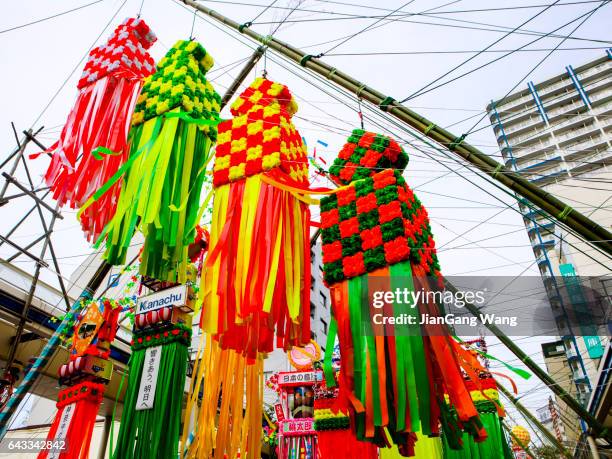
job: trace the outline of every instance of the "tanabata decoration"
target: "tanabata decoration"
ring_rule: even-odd
[[[124,175],[116,212],[102,234],[106,241],[105,259],[112,265],[123,264],[134,231],[138,227],[145,237],[140,274],[162,281],[184,283],[189,259],[187,249],[194,239],[196,226],[200,218],[200,196],[210,155],[210,149],[216,138],[220,97],[204,75],[213,65],[213,59],[201,45],[194,41],[178,41],[158,64],[154,74],[146,78],[133,115],[130,137],[131,150],[129,158],[120,171],[95,194],[93,200],[98,199],[120,176]],[[89,200],[80,212],[93,201]]]
[[[91,50],[82,75],[78,83],[79,95],[62,130],[59,140],[46,151],[53,156],[45,178],[56,200],[62,205],[69,203],[71,208],[79,208],[100,187],[112,177],[127,159],[129,152],[127,140],[131,117],[142,85],[142,79],[154,72],[154,62],[147,51],[157,39],[144,21],[138,18],[130,18],[119,25],[106,43]],[[105,194],[80,215],[80,222],[89,241],[96,240],[115,212],[121,184],[115,183]]]
[[[237,99],[230,109],[235,118],[220,123],[213,173],[214,198],[211,231],[211,247],[201,285],[203,311],[201,325],[206,332],[213,334],[223,348],[231,348],[254,360],[258,353],[272,352],[276,337],[276,346],[288,349],[293,345],[302,345],[310,342],[310,256],[309,239],[310,215],[308,206],[299,192],[308,188],[308,166],[306,150],[301,137],[290,119],[298,108],[287,86],[258,77]]]
[[[525,451],[525,447],[528,447],[531,440],[531,437],[528,430],[522,426],[516,425],[511,429],[512,443],[512,449],[515,459],[531,459],[531,456]]]
[[[374,444],[357,440],[350,427],[350,420],[348,410],[348,400],[346,396],[340,396],[338,387],[327,388],[324,382],[320,381],[314,387],[314,428],[317,433],[317,442],[320,459],[353,459],[357,458],[374,459],[378,458],[378,449]]]
[[[466,385],[470,392],[471,397],[478,411],[480,418],[487,433],[487,440],[476,443],[471,435],[466,432],[457,432],[453,426],[443,426],[442,436],[445,459],[480,459],[491,458],[510,459],[514,457],[506,440],[502,426],[502,419],[500,415],[501,407],[496,383],[493,377],[488,373],[481,373],[479,389],[472,381],[466,381]],[[448,407],[454,417],[454,408]]]
[[[129,362],[128,381],[117,445],[112,457],[118,459],[170,458],[177,457],[180,432],[180,423],[192,330],[192,314],[195,297],[192,286],[197,270],[193,264],[188,270],[187,284],[171,287],[140,298],[137,303],[134,324],[131,358]]]
[[[61,459],[85,459],[89,457],[89,451],[93,430],[106,387],[112,376],[113,364],[109,359],[110,345],[115,338],[118,318],[121,308],[115,300],[102,299],[85,301],[80,314],[76,319],[72,339],[69,361],[59,367],[59,384],[67,387],[59,392],[57,405],[58,410],[48,432],[47,441],[57,442],[58,450],[46,450],[39,453],[38,458],[43,459],[50,457]]]
[[[324,280],[330,287],[334,316],[337,321],[342,367],[340,383],[349,396],[349,408],[357,438],[371,441],[380,446],[389,445],[389,435],[402,454],[409,455],[420,431],[424,436],[438,435],[444,395],[449,395],[451,405],[456,409],[458,426],[472,433],[478,442],[487,437],[463,377],[462,371],[476,379],[481,366],[477,359],[457,344],[443,325],[419,325],[422,314],[439,315],[434,293],[439,287],[441,275],[426,209],[410,189],[401,175],[407,161],[406,153],[392,139],[355,129],[342,151],[343,156],[352,155],[334,162],[335,174],[342,184],[356,175],[344,169],[358,163],[363,167],[370,167],[368,176],[352,181],[320,201]],[[393,292],[397,289],[421,292],[415,305],[396,299],[373,306],[373,291]],[[375,314],[388,317],[411,317],[415,324],[377,325],[373,319]],[[364,163],[360,159],[368,156],[369,152],[380,153]],[[381,165],[389,169],[378,170],[375,163]]]
[[[232,119],[220,123],[213,172],[214,199],[210,235],[210,250],[203,271],[200,292],[202,311],[200,325],[206,336],[206,345],[201,344],[193,380],[183,424],[194,425],[192,442],[187,431],[183,435],[186,458],[235,457],[260,458],[263,396],[263,357],[276,346],[286,349],[310,342],[310,254],[309,241],[310,213],[305,195],[308,191],[308,162],[304,144],[291,119],[298,108],[287,86],[258,77],[236,100],[231,107]],[[202,380],[204,399],[196,413]]]

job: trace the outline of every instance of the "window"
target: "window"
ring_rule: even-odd
[[[316,341],[316,333],[315,333],[311,331],[311,339],[315,341]]]
[[[326,308],[327,308],[327,298],[322,292],[318,292],[320,293],[321,301],[322,305]]]
[[[327,322],[323,319],[320,319],[324,333],[327,334],[328,332],[328,326]]]
[[[311,300],[310,305],[310,315],[313,320],[315,317],[315,306]]]
[[[314,290],[315,283],[315,279],[314,276],[311,275],[311,290]]]

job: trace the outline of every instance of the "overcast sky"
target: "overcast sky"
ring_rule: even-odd
[[[364,7],[349,6],[347,1],[305,0],[274,36],[314,55],[324,52],[323,60],[400,101],[476,53],[448,53],[480,50],[502,37],[507,30],[515,28],[545,8],[552,1],[518,0],[498,2],[472,0],[446,1],[353,0]],[[77,94],[76,83],[83,66],[82,60],[93,45],[103,42],[121,20],[137,14],[142,0],[106,0],[50,20],[0,34],[0,56],[4,71],[0,75],[1,100],[0,143],[3,158],[16,147],[10,124],[12,120],[19,130],[46,126],[39,139],[48,146],[55,141]],[[514,204],[512,199],[453,161],[452,156],[428,148],[421,152],[405,144],[410,160],[405,176],[430,213],[443,273],[481,275],[537,275],[532,251],[520,215],[503,204]],[[547,51],[517,52],[471,74],[407,102],[408,106],[458,135],[472,127],[491,100],[500,98],[517,85],[523,90],[529,80],[537,82],[563,72],[566,64],[577,66],[605,54],[604,48],[609,45],[612,7],[604,6],[586,22],[560,48],[599,48],[556,51],[524,79]],[[319,139],[330,146],[317,145],[317,152],[330,163],[352,129],[359,126],[355,101],[348,107],[311,84],[313,79],[272,53],[267,60],[268,78],[287,84],[298,100],[300,108],[293,121],[312,149]],[[249,57],[253,44],[230,30],[197,17],[193,34],[213,56],[217,64],[208,75],[220,94],[238,73],[242,64],[228,65]],[[173,0],[144,0],[142,16],[159,38],[150,53],[158,61],[176,40],[189,38],[194,14]],[[548,33],[597,7],[601,2],[589,1],[553,6],[521,28],[531,32],[513,33],[490,50],[512,50],[538,38],[532,31]],[[254,20],[270,1],[245,0],[236,6],[224,1],[202,2],[241,23],[254,21],[253,29],[265,35],[298,4],[295,0],[281,0]],[[65,218],[56,225],[55,244],[63,275],[67,277],[91,250],[81,234],[74,211],[65,210]],[[0,31],[90,3],[82,0],[30,1],[0,5]],[[491,128],[486,128],[486,119],[467,140],[490,154],[500,156]],[[2,208],[1,235],[30,207],[31,201],[19,199]],[[534,382],[522,384],[525,390],[536,389],[525,397],[525,403],[532,408],[543,405],[549,394]],[[15,234],[15,240],[26,245],[42,232],[35,218]],[[490,51],[473,59],[447,79],[479,66],[504,54]],[[528,47],[541,50],[556,47],[563,39],[546,36]],[[29,162],[38,184],[49,162],[43,157]],[[539,352],[540,337],[520,340],[526,350],[542,362]],[[485,12],[472,11],[476,9],[539,5],[535,7]],[[511,362],[515,357],[497,344],[491,350]],[[365,129],[383,131],[366,112]],[[374,26],[330,51],[333,46],[370,25]],[[569,34],[579,22],[574,22],[555,33]],[[423,54],[371,55],[384,52],[427,52]],[[262,73],[264,59],[246,83]],[[55,285],[52,273],[45,269],[43,279]],[[379,18],[396,10],[393,23]],[[0,255],[5,258],[13,253],[3,244]],[[409,134],[401,133],[401,140],[413,140]],[[318,178],[314,185],[324,186],[326,182]],[[20,262],[24,269],[33,269],[29,263]]]

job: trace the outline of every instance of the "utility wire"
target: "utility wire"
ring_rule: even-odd
[[[564,37],[555,48],[549,52],[539,61],[536,64],[528,73],[511,88],[502,99],[506,98],[510,94],[530,75],[545,62],[548,57],[568,39]],[[597,7],[586,13],[580,16],[576,19],[583,18],[572,30],[569,35],[570,36],[576,31],[602,7],[608,5],[611,0],[603,0]],[[465,135],[470,135],[473,131],[487,115],[485,114],[481,119],[471,127]],[[561,27],[564,27],[576,21],[575,19]]]
[[[368,57],[373,56],[413,55],[439,55],[480,53],[478,54],[493,53],[526,52],[543,52],[550,51],[554,48],[533,48],[529,49],[517,49],[513,50],[507,49],[500,49],[492,50],[488,49],[478,50],[438,50],[416,51],[390,51],[368,52],[340,53],[331,53],[324,55],[327,57],[354,56]],[[593,46],[591,47],[576,47],[560,48],[555,51],[574,51],[597,50],[604,50],[609,49],[609,46]]]
[[[67,10],[59,13],[43,18],[27,23],[12,27],[4,30],[0,30],[0,34],[1,34],[16,30],[23,28],[49,20],[58,17],[68,14],[72,12],[77,11],[102,2],[102,0],[98,0],[69,10]]]
[[[525,25],[534,20],[538,17],[543,14],[555,5],[559,3],[560,0],[555,0],[555,1],[511,30],[501,37],[487,45],[484,49],[471,56],[454,67],[419,89],[415,91],[400,102],[403,103],[424,93],[423,91],[441,80],[477,57],[499,43]],[[515,51],[511,51],[508,55]]]
[[[124,6],[128,0],[123,0],[123,1],[112,16],[99,34],[80,60],[77,63],[63,82],[37,117],[32,124],[32,127],[37,124],[42,117],[46,111],[57,97],[61,91],[81,64],[86,58],[91,50],[106,31],[107,29]]]
[[[490,61],[480,65],[470,70],[448,80],[429,88],[429,89],[418,92],[418,94],[409,96],[401,101],[401,103],[430,92],[441,87],[458,80],[494,63],[499,61],[515,53],[519,50],[521,50],[547,37],[573,23],[585,17],[588,18],[603,5],[599,5],[598,7],[566,23],[550,32],[539,37],[527,43],[516,49],[502,55]],[[542,59],[542,62],[563,43],[565,42],[566,38],[565,38]],[[575,30],[584,23],[584,19],[579,25]],[[536,66],[532,71],[535,70]]]

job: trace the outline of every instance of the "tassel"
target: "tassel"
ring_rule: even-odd
[[[186,457],[216,458],[235,457],[259,458],[261,449],[263,389],[263,357],[277,346],[287,350],[294,345],[304,345],[310,341],[310,284],[309,209],[302,192],[296,192],[294,188],[304,189],[308,183],[308,167],[306,151],[301,137],[290,120],[298,108],[288,89],[283,85],[259,78],[237,98],[231,109],[234,118],[220,123],[213,172],[214,199],[210,238],[210,249],[203,272],[199,299],[202,309],[200,326],[207,336],[203,364],[199,364],[195,383],[184,418],[184,425],[194,425],[193,440],[189,445],[187,434],[182,435]],[[204,399],[199,410],[197,396],[203,383]]]
[[[308,206],[296,192],[286,189],[284,185],[303,187],[308,184],[308,163],[303,141],[290,120],[298,108],[288,89],[283,85],[259,78],[231,106],[234,118],[219,124],[219,136],[213,175],[215,195],[211,228],[211,247],[201,285],[203,308],[201,327],[207,332],[213,334],[223,348],[229,348],[245,354],[253,361],[258,353],[273,351],[277,336],[276,346],[288,349],[293,345],[303,345],[310,341],[310,249],[308,245],[310,215]]]
[[[129,377],[116,449],[113,454],[113,458],[118,459],[171,458],[177,456],[180,431],[180,422],[191,334],[191,328],[184,325],[178,325],[163,329],[151,330],[139,333],[135,332],[131,358],[129,364]],[[157,379],[153,381],[151,367],[158,364]],[[160,359],[155,364],[151,359]]]
[[[474,459],[497,458],[510,459],[514,457],[504,434],[501,422],[503,413],[499,400],[499,396],[494,378],[489,373],[481,373],[478,386],[471,381],[466,381],[466,385],[474,402],[487,437],[485,441],[476,442],[474,436],[467,432],[461,432],[455,427],[461,425],[453,408],[445,404],[448,418],[448,424],[443,423],[442,434],[442,441],[445,459]]]
[[[128,19],[118,26],[105,45],[93,48],[78,84],[79,94],[64,126],[59,140],[45,152],[52,155],[51,163],[45,175],[46,182],[61,206],[69,202],[70,208],[78,208],[119,169],[128,157],[127,137],[130,121],[142,83],[142,79],[154,71],[154,62],[146,50],[156,41],[156,37],[142,19]],[[118,182],[104,196],[80,215],[80,222],[88,240],[95,241],[115,212],[120,186]]]
[[[475,375],[481,368],[477,360],[460,353],[459,347],[443,326],[419,326],[421,315],[439,316],[438,304],[422,300],[412,305],[393,300],[374,307],[372,301],[374,292],[404,290],[424,292],[419,298],[428,298],[427,293],[438,288],[440,272],[427,212],[402,177],[402,171],[408,163],[408,156],[393,139],[355,129],[330,169],[331,176],[342,187],[320,201],[324,272],[324,280],[330,287],[333,315],[337,321],[342,367],[340,386],[347,394],[353,429],[358,439],[372,442],[382,448],[395,442],[401,455],[413,454],[418,431],[427,436],[438,436],[440,423],[469,430],[478,442],[487,438],[462,374]],[[385,317],[409,317],[412,321],[405,325],[375,324],[376,313]],[[445,393],[458,414],[459,422],[455,425],[443,406]]]
[[[213,65],[212,58],[201,45],[193,41],[178,41],[158,64],[156,73],[147,78],[137,102],[130,133],[131,150],[129,160],[81,209],[81,213],[102,196],[124,175],[115,215],[106,227],[99,241],[106,239],[105,259],[112,264],[124,264],[134,230],[138,228],[146,238],[140,268],[140,274],[162,281],[184,283],[189,260],[186,248],[195,238],[195,229],[200,217],[200,194],[204,183],[211,145],[216,139],[216,127],[221,98],[205,78],[205,74]]]
[[[261,445],[263,406],[263,356],[258,356],[254,362],[248,362],[245,356],[231,349],[222,349],[218,342],[204,335],[195,361],[196,365],[183,425],[195,422],[191,444],[187,444],[187,428],[183,433],[184,457],[188,459],[201,458],[211,458],[218,459],[239,457],[249,459],[259,459],[261,455]],[[204,395],[198,408],[198,399],[201,390]]]
[[[351,431],[348,405],[348,401],[345,397],[341,396],[338,388],[326,389],[324,383],[315,385],[314,416],[314,427],[317,432],[318,459],[352,459],[356,458],[373,459],[378,458],[378,449],[371,443],[357,440]]]
[[[58,410],[47,436],[47,441],[59,443],[63,442],[65,447],[56,451],[47,450],[40,453],[37,459],[45,459],[49,456],[60,459],[88,459],[92,435],[96,420],[103,398],[105,389],[112,376],[112,364],[109,360],[110,346],[115,337],[119,312],[121,308],[115,300],[87,300],[76,320],[70,351],[70,362],[59,366],[59,384],[70,386],[59,392],[57,406]]]
[[[88,381],[84,381],[60,392],[57,404],[58,411],[48,433],[47,441],[63,441],[66,449],[53,456],[62,459],[85,459],[89,457],[90,443],[98,412],[102,403],[105,385]],[[38,454],[38,459],[46,459],[50,451],[45,451]]]

